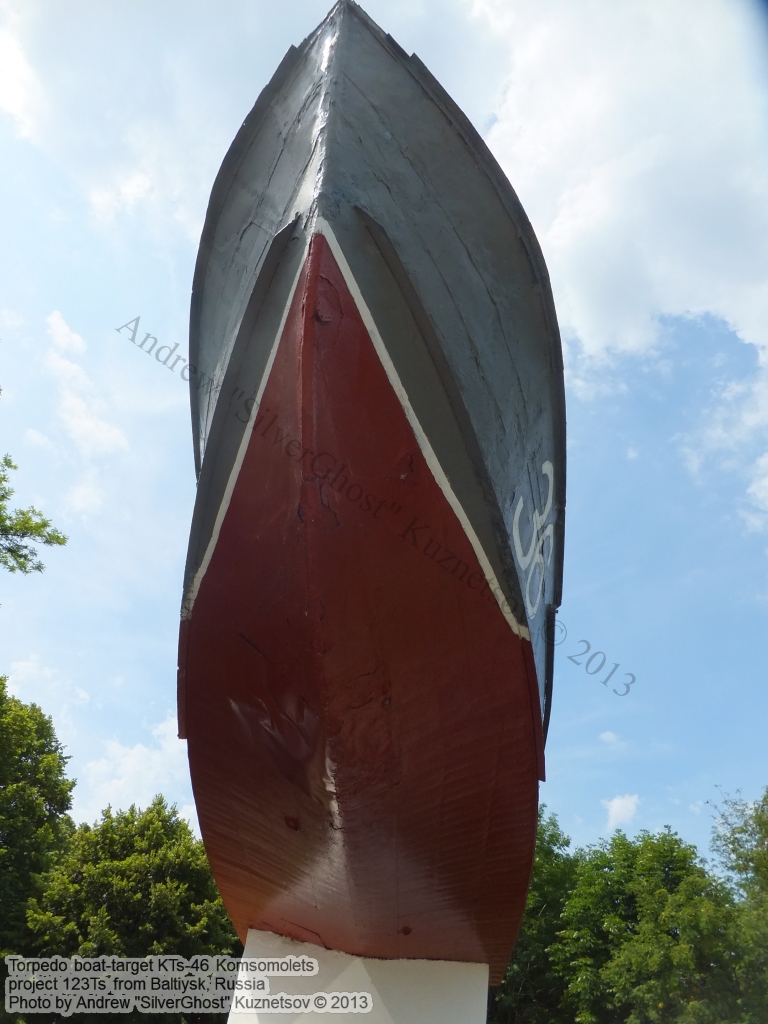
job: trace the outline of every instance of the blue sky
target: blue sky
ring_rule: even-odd
[[[557,648],[554,704],[542,797],[577,844],[594,842],[617,824],[631,831],[670,825],[706,852],[717,786],[753,799],[768,783],[766,656],[768,595],[768,29],[762,9],[740,0],[454,0],[371,0],[366,10],[408,50],[416,51],[473,120],[504,167],[531,218],[548,262],[565,344],[569,435],[569,472],[562,643]],[[17,460],[15,504],[37,504],[71,537],[67,548],[45,551],[43,576],[0,576],[0,670],[10,674],[12,691],[52,714],[77,781],[74,814],[91,821],[105,805],[145,804],[160,790],[192,814],[185,745],[175,737],[175,656],[182,573],[195,486],[187,392],[181,380],[130,344],[115,328],[140,315],[142,328],[186,354],[188,302],[198,238],[213,177],[235,132],[290,43],[300,41],[325,14],[325,2],[198,2],[0,0],[0,446]],[[567,657],[584,649],[605,654],[605,669],[592,675]],[[637,677],[626,697],[614,695],[630,677]],[[609,687],[598,682],[618,663]]]

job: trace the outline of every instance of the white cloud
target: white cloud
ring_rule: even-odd
[[[107,453],[118,450],[128,450],[128,441],[120,428],[109,423],[96,412],[105,403],[86,399],[70,390],[62,389],[59,408],[59,414],[66,431],[84,454],[89,456]]]
[[[67,502],[75,512],[97,514],[102,508],[104,497],[104,492],[95,481],[94,476],[90,474],[71,488],[67,495]]]
[[[547,257],[563,332],[593,362],[617,352],[646,353],[657,345],[660,316],[711,314],[724,320],[746,340],[768,347],[768,182],[763,169],[768,163],[767,94],[763,25],[749,0],[634,0],[575,3],[569,0],[467,0],[509,43],[507,88],[487,140],[523,201]]]
[[[83,687],[75,685],[56,669],[44,664],[38,654],[32,653],[27,658],[12,661],[8,675],[8,687],[11,694],[28,703],[33,702],[42,707],[45,713],[52,716],[58,737],[65,743],[71,742],[76,736],[77,731],[73,709],[90,702],[90,695]]]
[[[134,803],[144,809],[158,793],[167,793],[187,786],[189,777],[186,742],[177,738],[177,725],[175,716],[170,716],[151,730],[158,743],[153,747],[139,743],[128,747],[115,740],[105,741],[105,756],[86,764],[82,780],[75,793],[76,803],[74,813],[78,821],[95,821],[109,804],[114,809],[125,809]],[[189,812],[190,805],[185,805],[185,811]]]
[[[632,795],[617,796],[609,800],[601,800],[601,805],[607,809],[608,815],[606,828],[610,833],[620,825],[631,822],[635,816],[640,797],[636,794]]]
[[[683,451],[690,471],[698,476],[709,461],[717,458],[721,467],[740,472],[746,483],[746,497],[748,504],[740,509],[741,518],[748,530],[757,531],[768,525],[768,451],[764,450],[768,442],[768,350],[761,352],[756,373],[751,378],[726,382],[715,394],[713,405],[702,412],[703,427],[686,439]]]
[[[80,365],[63,356],[53,348],[46,353],[45,364],[61,386],[82,391],[89,390],[92,386],[90,379],[87,374]]]
[[[14,34],[11,20],[0,30],[0,110],[12,118],[18,136],[29,138],[34,135],[36,120],[43,102],[43,91],[35,73],[29,63],[19,38]]]
[[[136,172],[117,180],[112,186],[99,186],[92,188],[89,197],[93,208],[99,218],[106,221],[111,221],[117,213],[129,210],[139,201],[148,197],[152,190],[153,185],[152,180],[148,174],[143,172]]]
[[[32,141],[63,166],[89,201],[96,218],[108,227],[121,214],[147,213],[148,233],[167,242],[169,227],[179,227],[188,240],[197,242],[213,177],[242,119],[263,84],[259,67],[240,72],[255,82],[240,108],[231,107],[232,92],[221,85],[221,74],[200,74],[200,54],[209,53],[210,15],[202,11],[196,18],[178,1],[169,6],[185,18],[185,29],[170,48],[152,15],[143,16],[127,0],[119,0],[99,15],[97,29],[87,4],[71,9],[53,10],[36,0],[0,0],[0,111],[11,116],[17,133]],[[239,0],[231,17],[252,18],[252,5]]]
[[[609,731],[605,731],[599,735],[599,739],[609,746],[618,744],[620,740],[619,736],[614,733]]]
[[[32,700],[36,698],[27,694],[31,684],[36,687],[42,684],[47,687],[55,677],[54,670],[42,664],[37,654],[32,654],[26,659],[12,662],[8,678],[8,687],[11,694],[23,700]]]
[[[757,463],[749,481],[744,463],[755,458],[754,445],[768,442],[768,152],[768,25],[758,4],[747,0],[583,0],[464,0],[476,16],[486,20],[509,49],[506,87],[487,141],[516,189],[534,226],[548,264],[564,341],[566,374],[571,392],[588,401],[623,390],[621,354],[660,359],[660,326],[667,317],[716,318],[758,349],[759,369],[752,379],[726,386],[684,452],[692,472],[723,451],[737,454],[752,507],[740,513],[749,529],[764,528],[768,486],[763,462]]]
[[[715,406],[706,412],[707,425],[690,450],[695,470],[705,454],[713,452],[734,452],[768,430],[768,350],[760,360],[756,375],[749,379],[730,381],[721,387],[715,398]]]
[[[753,468],[752,475],[752,481],[747,491],[748,495],[758,509],[768,513],[768,451],[757,460]]]
[[[184,818],[189,822],[193,832],[198,839],[201,838],[201,833],[195,803],[190,803],[179,807],[179,815]]]
[[[14,329],[20,326],[24,323],[23,317],[14,310],[7,308],[0,308],[0,327],[11,329]]]
[[[25,437],[28,442],[37,447],[52,450],[54,446],[50,439],[43,433],[33,428],[28,428],[25,433]]]
[[[67,325],[60,311],[54,310],[46,319],[49,334],[55,346],[63,350],[78,353],[84,353],[87,347],[85,341]]]
[[[211,180],[227,144],[221,124],[216,124],[209,98],[200,94],[198,77],[182,75],[167,99],[174,110],[161,117],[149,112],[133,119],[122,132],[117,158],[97,169],[87,168],[82,171],[83,185],[96,219],[109,225],[120,215],[134,213],[140,209],[149,214],[151,230],[166,233],[170,225],[179,228],[188,241],[198,243]],[[209,144],[215,137],[218,148]]]
[[[48,331],[55,345],[46,355],[46,365],[58,382],[59,388],[58,414],[66,432],[84,456],[89,457],[121,450],[126,451],[129,447],[127,439],[120,428],[108,422],[103,415],[106,403],[92,395],[93,385],[89,377],[80,365],[60,354],[60,350],[82,353],[86,347],[84,340],[70,328],[59,311],[54,311],[47,317]],[[77,503],[79,493],[81,503],[85,500],[93,512],[93,488],[89,500],[82,490],[75,488],[72,493]]]

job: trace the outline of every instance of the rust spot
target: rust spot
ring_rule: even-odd
[[[410,935],[412,931],[412,927],[405,925],[407,926],[403,926],[401,930],[403,935],[406,936]]]
[[[294,817],[285,816],[285,823],[288,828],[294,831],[300,831],[300,823],[298,818]]]

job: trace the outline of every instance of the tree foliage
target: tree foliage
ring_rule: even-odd
[[[717,851],[742,890],[754,894],[761,892],[768,894],[768,787],[760,800],[750,803],[738,797],[725,797],[723,805],[716,808],[717,813],[713,837],[713,848]]]
[[[546,808],[543,804],[539,809],[537,839],[532,877],[527,898],[525,914],[515,948],[514,955],[501,985],[492,995],[489,1019],[494,1024],[567,1024],[573,1019],[560,1007],[566,987],[563,978],[554,975],[548,953],[562,925],[561,916],[575,880],[577,857],[569,852],[570,840],[564,835],[554,815],[546,815]]]
[[[51,719],[35,704],[26,704],[7,693],[6,677],[0,677],[0,957],[12,952],[23,953],[29,949],[29,934],[26,927],[26,903],[35,892],[41,874],[50,869],[67,842],[73,824],[65,813],[69,809],[74,781],[67,779],[65,773],[67,759],[55,734]]]
[[[83,824],[76,828],[67,814],[75,781],[65,778],[66,758],[49,719],[35,704],[27,704],[7,694],[6,680],[0,676],[0,954],[94,956],[104,953],[125,956],[171,953],[187,957],[203,954],[239,954],[241,948],[210,872],[202,842],[195,839],[186,821],[159,796],[144,812],[134,807],[114,813],[108,808],[94,826]],[[177,1024],[198,1019],[198,1015],[160,1015],[157,1024]],[[112,1016],[85,1015],[89,1024],[106,1024]],[[141,1019],[136,1013],[118,1018],[124,1024]],[[0,1022],[21,1019],[6,1015],[0,1003]],[[54,1018],[35,1016],[36,1024],[50,1024]],[[0,981],[5,981],[5,964],[0,962]]]
[[[567,982],[564,1004],[578,1024],[633,1024],[723,1022],[739,1017],[738,988],[734,959],[735,917],[732,894],[699,863],[696,851],[668,829],[656,835],[644,832],[632,841],[621,832],[585,853],[578,866],[575,885],[563,912],[563,928],[551,950],[552,963]]]
[[[768,1018],[768,787],[760,799],[751,804],[738,797],[726,797],[722,806],[718,807],[713,839],[713,847],[723,860],[736,890],[742,897],[738,905],[738,937],[741,954],[737,969],[742,996],[743,1024],[763,1024]]]
[[[144,812],[132,805],[127,811],[104,810],[101,821],[93,826],[82,824],[71,835],[66,853],[46,876],[42,893],[29,903],[28,922],[35,951],[41,955],[94,956],[105,954],[134,957],[165,953],[190,957],[201,954],[231,953],[238,941],[211,874],[202,843],[195,839],[186,821],[159,795]]]
[[[67,538],[38,510],[31,506],[27,509],[10,511],[8,504],[14,492],[9,483],[9,472],[18,468],[6,454],[0,461],[0,565],[12,572],[19,571],[26,574],[36,571],[43,571],[44,567],[30,541],[49,546],[66,544]]]
[[[42,891],[29,901],[27,916],[31,947],[36,954],[91,957],[104,954],[133,957],[155,954],[175,954],[187,958],[207,954],[240,954],[242,949],[213,880],[202,843],[194,837],[187,822],[159,795],[144,812],[132,805],[127,811],[112,812],[108,807],[94,826],[83,824],[72,831],[65,853],[42,879]],[[224,1020],[226,1015],[189,1013],[152,1015],[157,1024],[186,1024],[190,1022]],[[117,1018],[109,1014],[82,1014],[78,1016],[88,1024],[137,1024],[147,1018],[135,1011]],[[56,1019],[39,1024],[62,1024]]]
[[[724,1024],[766,1024],[768,1017],[768,791],[755,804],[728,798],[719,810],[714,843],[730,874],[721,878],[700,860],[695,849],[668,829],[654,835],[644,831],[632,840],[621,832],[595,846],[572,853],[555,817],[540,814],[534,871],[524,921],[504,982],[491,998],[489,1020],[493,1024]]]
[[[8,694],[6,677],[0,677],[0,958],[10,953],[28,954],[31,950],[30,936],[26,923],[27,902],[40,888],[41,875],[50,869],[65,847],[73,825],[66,812],[69,808],[74,781],[67,779],[65,773],[67,759],[56,737],[51,720],[36,704],[26,704]],[[6,969],[4,960],[0,959],[0,984],[4,988]],[[0,1002],[0,1021],[9,1020]]]

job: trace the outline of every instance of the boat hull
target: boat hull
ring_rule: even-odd
[[[522,913],[530,868],[537,807],[537,690],[530,643],[514,633],[492,593],[472,546],[422,452],[324,235],[316,234],[299,279],[219,535],[187,625],[185,660],[186,719],[196,803],[214,873],[238,932],[256,927],[373,958],[410,957],[505,964]]]
[[[429,184],[400,139],[388,182],[380,181],[385,168],[352,152],[383,109],[358,97],[388,78],[406,137],[415,82],[423,103],[421,131],[444,132],[445,98],[423,93],[425,78],[351,3],[344,2],[283,67],[239,135],[214,189],[196,271],[192,321],[193,406],[199,477],[185,584],[179,657],[179,735],[186,736],[199,821],[214,876],[241,939],[252,927],[368,958],[434,959],[488,964],[493,985],[502,978],[523,914],[533,856],[551,657],[542,637],[559,598],[564,478],[562,370],[547,281],[537,269],[535,239],[506,192],[450,134],[443,140],[476,189],[471,217],[445,182],[432,182],[440,208],[415,195]],[[350,83],[363,67],[373,83]],[[204,369],[216,386],[201,390]]]

